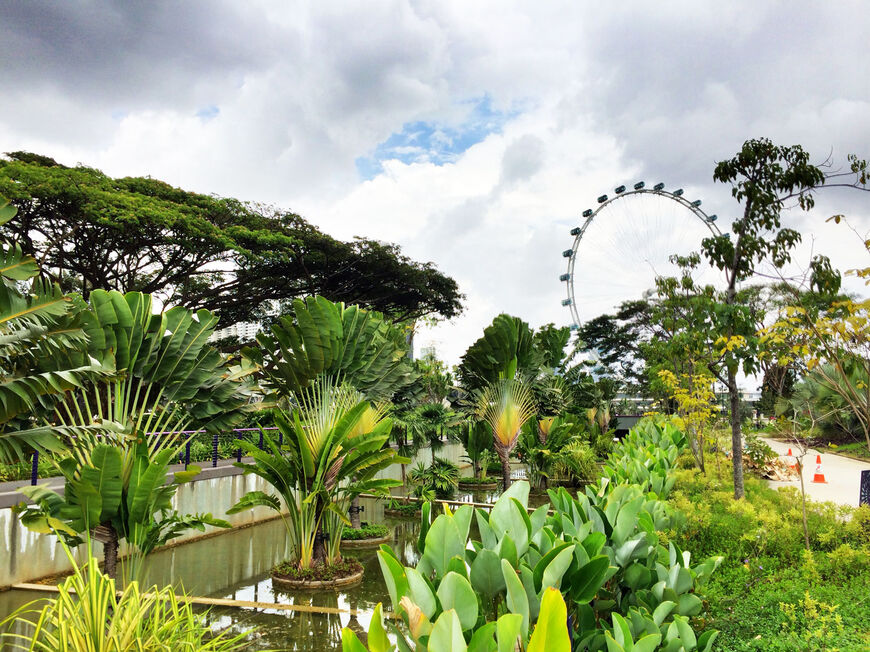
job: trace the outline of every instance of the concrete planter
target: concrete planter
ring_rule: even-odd
[[[468,490],[473,491],[478,490],[483,491],[494,490],[498,488],[500,483],[496,481],[497,482],[485,483],[472,483],[464,482],[460,480],[458,484],[458,488],[464,490]]]
[[[310,589],[314,590],[329,589],[347,586],[355,584],[362,580],[364,573],[364,569],[361,569],[351,575],[331,580],[312,580],[291,578],[273,571],[271,575],[272,579],[273,588],[279,590],[291,590]]]
[[[360,549],[377,547],[381,544],[391,542],[393,538],[393,533],[389,533],[381,537],[376,537],[364,539],[345,540],[343,539],[340,544],[342,548],[353,549]]]

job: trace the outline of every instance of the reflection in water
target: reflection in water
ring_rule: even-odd
[[[287,554],[284,525],[279,520],[235,531],[198,542],[158,552],[151,556],[147,571],[147,582],[160,584],[171,583],[194,595],[263,603],[302,605],[360,611],[359,615],[281,611],[276,609],[243,609],[232,607],[215,607],[210,610],[210,620],[215,629],[252,630],[253,649],[320,651],[340,649],[340,632],[346,625],[361,633],[367,632],[373,607],[381,601],[389,611],[389,597],[381,573],[375,549],[349,551],[349,555],[358,558],[365,568],[364,578],[359,584],[334,590],[290,591],[273,590],[269,570]],[[419,561],[416,544],[419,533],[418,519],[385,519],[373,502],[366,512],[373,522],[384,522],[395,530],[391,545],[404,565],[413,566]]]
[[[287,556],[286,532],[280,519],[154,553],[148,559],[143,585],[147,586],[171,584],[191,595],[273,604],[286,604],[358,610],[360,614],[294,612],[275,609],[245,609],[233,607],[214,607],[209,612],[209,619],[215,630],[252,631],[252,649],[319,651],[340,649],[340,631],[347,625],[362,635],[367,631],[374,606],[381,601],[389,611],[389,596],[382,577],[375,549],[348,551],[349,555],[358,558],[365,568],[364,578],[359,584],[334,590],[302,591],[275,591],[271,586],[270,569]],[[384,518],[382,504],[363,499],[366,520],[385,523],[393,528],[392,547],[404,566],[415,566],[419,560],[417,549],[420,521],[416,518]],[[34,593],[11,591],[0,594],[0,618],[20,604],[40,597]],[[492,502],[499,496],[498,492],[467,492],[457,497],[464,502]],[[476,536],[476,526],[472,519],[472,536]]]

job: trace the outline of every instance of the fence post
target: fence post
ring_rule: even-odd
[[[214,432],[212,439],[212,467],[216,467],[218,459],[218,432]]]
[[[262,451],[264,447],[264,431],[260,428],[258,447]]]
[[[39,460],[38,451],[34,451],[32,456],[31,479],[31,485],[37,485],[38,479],[38,462]]]
[[[191,449],[191,442],[190,440],[185,444],[184,463],[184,467],[186,471],[190,463]]]
[[[283,432],[279,430],[279,448],[283,446]]]

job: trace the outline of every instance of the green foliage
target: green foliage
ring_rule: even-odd
[[[516,317],[500,313],[484,331],[483,335],[467,349],[462,358],[458,373],[463,386],[468,389],[480,389],[504,376],[512,364],[515,371],[525,375],[536,375],[542,361],[541,353],[535,348],[534,333],[527,323]]]
[[[164,449],[154,454],[145,443],[126,437],[111,445],[101,444],[78,448],[75,456],[65,458],[57,464],[65,480],[63,495],[40,485],[19,489],[36,504],[29,507],[23,504],[16,509],[23,525],[39,533],[56,532],[68,545],[75,546],[86,541],[90,532],[99,526],[111,527],[119,539],[127,542],[143,556],[190,529],[205,531],[205,526],[230,527],[228,523],[209,514],[183,515],[173,508],[172,501],[180,485],[190,481],[201,470],[193,465],[186,471],[175,473],[172,482],[166,483],[169,467],[174,461],[175,449]],[[135,577],[140,559],[135,559],[130,575]]]
[[[595,481],[599,474],[596,452],[585,442],[578,440],[574,440],[565,445],[558,454],[553,470],[560,479],[564,479],[571,484],[586,484]]]
[[[428,466],[421,461],[409,472],[408,478],[415,486],[414,496],[425,497],[431,493],[436,497],[442,499],[452,497],[459,481],[460,477],[459,467],[448,460],[441,458],[437,458]]]
[[[19,245],[8,240],[8,230],[17,210],[0,196],[0,226],[4,227],[0,241],[0,364],[0,462],[25,460],[30,449],[59,452],[62,448],[58,441],[58,435],[84,434],[88,429],[82,421],[62,426],[46,423],[45,418],[60,397],[66,392],[83,387],[88,380],[106,376],[115,370],[110,355],[101,360],[85,357],[64,365],[51,364],[55,358],[62,357],[66,350],[83,350],[87,339],[79,319],[75,317],[76,307],[70,297],[63,295],[59,287],[39,277],[40,269],[33,257],[25,254]],[[101,426],[91,426],[92,431],[101,432],[109,429]],[[22,286],[28,280],[31,284],[26,291]]]
[[[696,636],[693,619],[701,613],[704,604],[696,591],[707,582],[723,558],[715,557],[693,565],[691,554],[672,542],[664,543],[660,533],[681,526],[683,517],[648,489],[649,480],[643,477],[640,485],[614,471],[613,475],[574,498],[563,488],[549,491],[550,503],[528,513],[529,484],[519,481],[501,495],[489,513],[467,506],[438,515],[430,524],[429,507],[424,507],[419,549],[422,556],[416,567],[404,567],[389,546],[382,546],[378,557],[395,613],[402,615],[413,642],[397,629],[398,649],[430,649],[434,641],[458,649],[541,649],[536,632],[559,634],[552,644],[575,650],[710,650],[718,634],[710,630]],[[652,460],[654,466],[673,474],[675,456],[686,447],[686,437],[671,427],[645,422],[610,457],[611,468],[633,470],[615,457],[645,454],[662,447],[669,452]],[[349,632],[344,632],[344,650],[364,649]],[[373,619],[369,640],[382,640],[379,619]],[[472,518],[481,539],[468,541]],[[564,605],[564,611],[550,611],[558,604]]]
[[[383,537],[390,533],[390,529],[386,525],[378,523],[370,523],[362,522],[360,528],[345,528],[342,534],[342,540],[359,540]]]
[[[643,348],[652,338],[661,336],[658,324],[649,317],[653,306],[647,300],[633,300],[621,303],[615,314],[603,314],[581,325],[578,334],[578,341],[582,342],[584,351],[596,351],[597,357],[594,369],[597,376],[609,376],[626,385],[641,395],[649,395],[649,380],[645,368],[646,364]]]
[[[522,460],[527,466],[529,477],[535,487],[542,488],[547,480],[560,480],[570,482],[587,482],[593,480],[596,475],[595,455],[583,439],[585,434],[585,425],[572,417],[551,417],[524,424],[518,443],[518,452]]]
[[[552,323],[543,326],[534,333],[534,346],[541,355],[542,359],[542,366],[551,370],[555,370],[561,367],[565,354],[565,349],[568,344],[571,332],[568,327],[557,327]]]
[[[330,237],[299,216],[256,204],[184,191],[152,178],[111,178],[94,168],[61,166],[48,157],[16,151],[0,162],[0,194],[10,197],[24,218],[14,226],[14,237],[27,253],[44,262],[47,272],[68,291],[87,293],[97,288],[157,293],[169,304],[218,312],[226,325],[239,321],[255,321],[271,310],[296,297],[320,294],[380,311],[399,321],[412,320],[434,313],[447,319],[460,313],[462,297],[454,280],[440,273],[431,263],[418,263],[404,256],[396,245],[360,238],[345,243]],[[56,242],[66,242],[70,246],[56,247]]]
[[[358,572],[363,569],[362,563],[353,558],[344,558],[325,564],[319,564],[305,568],[300,568],[292,561],[286,560],[276,565],[271,571],[277,574],[297,581],[329,581],[349,576]]]
[[[215,635],[207,623],[207,615],[197,610],[171,587],[143,589],[134,580],[118,591],[114,579],[100,572],[96,559],[91,556],[84,567],[79,566],[67,549],[74,573],[58,585],[58,596],[47,600],[41,599],[25,605],[0,621],[0,639],[3,649],[31,650],[37,652],[123,652],[129,650],[198,650],[204,652],[229,652],[247,647],[248,631],[233,635],[226,632]]]
[[[365,491],[386,495],[398,481],[376,478],[378,472],[397,462],[403,462],[390,447],[384,447],[389,438],[391,421],[365,401],[361,394],[348,385],[320,376],[311,387],[296,394],[297,408],[290,414],[279,413],[274,417],[284,444],[280,447],[269,434],[264,433],[265,450],[250,442],[238,439],[237,444],[254,460],[250,463],[236,463],[245,473],[260,476],[277,491],[277,496],[251,491],[227,512],[234,513],[263,506],[280,513],[287,529],[291,563],[300,568],[309,568],[319,562],[335,563],[341,560],[339,546],[343,529],[349,523],[345,514],[352,499]],[[321,551],[316,548],[317,538],[324,530],[329,533],[329,548]]]
[[[407,347],[403,334],[386,322],[380,314],[338,303],[317,296],[293,301],[293,316],[285,316],[272,326],[271,332],[258,334],[258,347],[245,348],[245,355],[264,368],[269,386],[283,396],[293,396],[309,388],[316,378],[325,376],[337,378],[351,386],[371,400],[389,399],[399,389],[413,381],[413,370],[406,356]]]
[[[754,435],[746,435],[744,451],[756,467],[763,468],[769,462],[778,458],[777,454],[768,444],[758,437]]]
[[[513,651],[520,646],[530,652],[571,652],[570,634],[566,625],[566,605],[561,595],[556,589],[548,589],[542,599],[541,616],[530,637],[521,632],[519,614],[509,613],[477,630],[467,643],[463,634],[460,608],[448,609],[439,616],[434,624],[410,601],[405,605],[412,623],[410,632],[418,650],[461,652],[478,652]],[[392,623],[391,628],[401,639],[398,647],[389,643],[384,626],[380,603],[375,609],[368,635],[369,651],[374,652],[411,649],[402,635]],[[367,652],[351,629],[345,628],[342,633],[342,648],[344,652]],[[458,607],[470,606],[462,602]],[[462,586],[461,580],[457,580],[457,586]]]
[[[467,420],[463,426],[458,429],[458,437],[466,453],[466,459],[471,463],[475,479],[483,472],[484,477],[487,473],[487,467],[485,458],[494,457],[493,441],[491,431],[486,422],[481,421]]]
[[[804,550],[800,497],[797,491],[773,491],[760,479],[747,476],[745,501],[734,502],[728,487],[719,486],[718,480],[692,469],[676,472],[678,481],[670,502],[687,516],[668,536],[704,554],[722,554],[725,558],[720,569],[705,586],[709,606],[703,620],[721,631],[719,648],[738,651],[761,650],[782,651],[798,649],[865,649],[870,643],[870,629],[866,617],[866,586],[870,579],[870,507],[855,510],[823,503],[806,503],[811,551]],[[843,630],[820,623],[808,607],[807,593],[812,601],[834,606],[843,623]],[[813,645],[801,645],[796,639],[822,629],[829,640]],[[818,606],[816,613],[823,617],[827,611]]]

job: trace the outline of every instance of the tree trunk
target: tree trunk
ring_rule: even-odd
[[[316,531],[313,549],[313,562],[315,565],[320,564],[325,564],[327,553],[326,555],[325,534],[321,527]]]
[[[119,545],[119,540],[117,532],[111,524],[105,524],[99,526],[93,530],[93,538],[103,544],[104,564],[104,573],[113,579],[117,579],[117,565]]]
[[[313,565],[321,564],[325,564],[327,556],[325,541],[326,534],[323,527],[324,511],[324,506],[321,498],[317,497],[315,506],[316,512],[319,516],[317,529],[315,535],[312,556]]]
[[[359,497],[354,497],[351,502],[350,509],[350,517],[351,527],[355,529],[360,529],[361,525],[360,509],[359,504]]]
[[[730,369],[728,371],[728,383],[731,411],[732,453],[734,492],[735,499],[740,499],[744,497],[745,493],[744,488],[743,465],[742,455],[743,449],[739,408],[740,397],[736,380],[736,373]]]
[[[509,454],[509,450],[498,445],[496,449],[502,464],[503,486],[503,490],[506,492],[511,485],[510,469]]]

